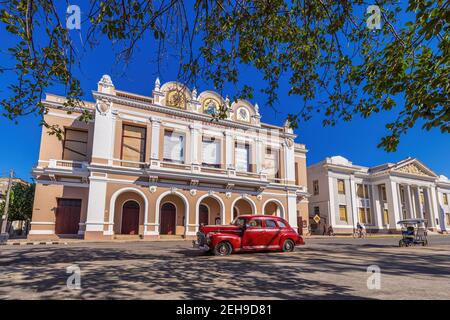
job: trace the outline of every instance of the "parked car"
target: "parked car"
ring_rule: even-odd
[[[293,251],[296,245],[304,245],[304,239],[291,227],[287,221],[279,217],[263,215],[244,215],[236,217],[230,225],[208,225],[200,226],[197,236],[197,241],[193,241],[193,246],[207,252],[211,252],[220,256],[230,255],[232,252],[247,251],[276,250],[280,250],[288,252]]]

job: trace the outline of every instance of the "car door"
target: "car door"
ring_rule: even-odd
[[[256,219],[250,219],[247,224],[244,233],[243,231],[242,245],[243,249],[251,250],[252,249],[259,249],[265,247],[264,233],[262,219],[254,218]]]
[[[269,248],[275,248],[279,247],[280,238],[281,230],[277,223],[276,223],[275,219],[266,219],[264,220],[265,228],[264,236],[265,240],[265,245]]]

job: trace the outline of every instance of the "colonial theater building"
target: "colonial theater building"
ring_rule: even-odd
[[[428,228],[435,231],[447,232],[450,228],[450,180],[444,176],[439,176],[416,158],[408,158],[396,163],[388,163],[372,167],[357,166],[347,159],[340,156],[333,156],[308,167],[308,189],[311,194],[309,200],[310,218],[312,233],[323,234],[323,229],[331,225],[336,233],[352,233],[358,221],[366,226],[369,232],[393,233],[400,231],[400,226],[396,223],[402,219],[415,218],[423,218],[427,220]],[[320,218],[318,222],[314,221],[315,216]]]
[[[93,92],[94,102],[85,102],[83,108],[67,109],[64,98],[49,94],[43,102],[48,109],[44,117],[47,124],[60,126],[64,132],[62,140],[42,129],[39,161],[32,171],[37,184],[29,238],[48,239],[68,236],[102,240],[122,238],[150,239],[167,236],[188,238],[195,236],[200,224],[226,224],[239,214],[264,214],[282,216],[300,230],[307,227],[308,211],[305,146],[294,142],[296,136],[287,125],[282,127],[262,123],[258,106],[246,101],[230,101],[213,91],[205,91],[199,94],[176,82],[168,82],[161,86],[158,79],[150,97],[117,90],[108,75],[104,75],[98,84],[98,90]],[[90,122],[77,121],[82,109],[93,114]],[[219,120],[212,116],[220,109],[226,111],[226,118]]]

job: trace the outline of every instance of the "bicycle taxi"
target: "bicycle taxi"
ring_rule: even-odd
[[[399,242],[399,247],[406,247],[414,245],[419,245],[426,246],[428,245],[427,234],[427,219],[406,219],[397,222],[402,226],[402,238]]]

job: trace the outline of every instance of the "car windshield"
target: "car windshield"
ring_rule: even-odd
[[[246,223],[248,219],[240,217],[236,217],[238,218],[235,218],[231,224],[233,225],[242,227],[245,226]]]

